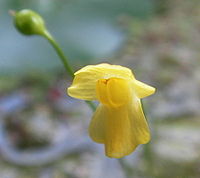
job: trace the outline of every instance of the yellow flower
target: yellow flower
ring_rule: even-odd
[[[90,65],[84,67],[75,73],[75,77],[72,84],[68,89],[68,94],[72,97],[85,100],[98,100],[100,103],[94,114],[89,127],[89,135],[95,142],[105,144],[105,152],[108,157],[120,158],[129,154],[135,150],[138,145],[147,143],[150,139],[150,133],[142,108],[140,99],[155,93],[155,88],[136,80],[131,70],[125,67],[103,63],[104,64]]]

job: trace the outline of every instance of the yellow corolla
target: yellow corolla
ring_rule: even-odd
[[[120,158],[133,152],[138,145],[147,143],[150,139],[150,134],[147,122],[144,115],[142,108],[140,99],[155,93],[155,88],[136,80],[131,70],[125,67],[103,63],[104,64],[93,65],[89,65],[79,70],[75,73],[75,77],[72,84],[68,89],[68,94],[72,97],[84,100],[98,100],[100,103],[94,114],[89,127],[89,135],[95,142],[105,144],[105,152],[108,157],[116,158]]]

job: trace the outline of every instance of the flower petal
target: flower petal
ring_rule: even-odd
[[[105,128],[106,128],[105,124],[106,114],[105,116],[106,112],[105,114],[106,111],[105,106],[101,105],[99,105],[94,114],[92,119],[90,123],[89,130],[89,134],[93,141],[97,142],[98,143],[104,143],[105,141]]]
[[[134,135],[136,140],[137,140],[137,144],[145,144],[149,142],[150,138],[150,133],[147,121],[146,120],[145,115],[144,115],[140,99],[136,97],[134,97],[133,101],[129,107],[128,106],[129,117],[131,121],[132,129]]]
[[[136,137],[137,135],[134,134],[134,129],[133,131],[132,123],[129,117],[127,108],[123,106],[123,107],[116,109],[109,108],[103,105],[99,105],[91,121],[89,128],[89,134],[93,141],[97,142],[98,143],[104,143],[105,145],[105,151],[107,156],[109,157],[116,158],[120,158],[129,154],[134,151],[138,144]]]
[[[130,103],[121,107],[115,108],[107,107],[103,105],[99,105],[91,121],[89,129],[89,134],[93,141],[100,143],[105,143],[105,152],[108,157],[116,158],[120,158],[125,156],[133,152],[139,144],[143,144],[147,143],[150,139],[150,134],[147,122],[143,113],[141,104],[140,99],[136,98]]]
[[[124,106],[117,109],[115,108],[107,108],[106,113],[106,120],[105,145],[105,151],[107,156],[109,157],[116,158],[120,158],[125,156],[129,154],[134,151],[138,144],[136,139],[136,135],[132,134],[135,132],[132,128],[132,123],[129,117],[129,115],[128,110],[126,106]]]
[[[156,88],[155,90],[155,88],[148,85],[144,83],[137,80],[133,80],[133,88],[136,93],[136,94],[139,98],[143,98],[151,95],[154,93],[155,93]]]
[[[101,77],[97,79],[103,78],[107,79],[112,77],[125,78],[125,79],[130,78],[134,78],[131,70],[128,68],[118,65],[113,65],[105,63],[101,63],[103,64],[91,65],[89,65],[84,67],[75,73],[75,75],[82,73],[88,72],[94,73],[92,74],[97,73],[99,77],[100,75]]]
[[[130,82],[126,80],[119,78],[111,78],[107,79],[99,79],[97,82],[96,86],[96,90],[97,98],[101,103],[110,107],[118,107],[127,103],[131,100],[130,94],[131,92]]]
[[[134,77],[130,69],[117,65],[103,64],[99,64],[97,65],[89,65],[81,69],[75,73],[75,77],[72,84],[73,85],[68,88],[68,94],[73,97],[80,99],[87,100],[95,100],[97,99],[96,94],[96,84],[99,79],[106,79],[114,77],[119,78],[123,78],[128,80],[132,80],[135,78]]]
[[[126,80],[118,78],[112,78],[108,80],[107,85],[107,93],[109,102],[111,107],[119,107],[128,103],[131,101],[131,96],[132,90],[131,92],[130,82]]]
[[[139,99],[135,98],[137,100],[126,106],[124,106],[117,109],[118,110],[111,108],[107,108],[106,112],[104,112],[106,116],[106,120],[105,125],[106,125],[105,144],[105,149],[107,157],[120,158],[129,154],[133,152],[139,144],[143,144],[147,143],[150,139],[150,135],[149,128],[142,110],[141,104]]]
[[[95,78],[94,74],[82,73],[81,74],[77,74],[74,79],[72,85],[68,88],[67,93],[68,91],[69,96],[80,99],[87,100],[96,100],[96,85],[94,83],[94,78]]]

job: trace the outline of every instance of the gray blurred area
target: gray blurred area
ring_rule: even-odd
[[[187,1],[171,0],[83,0],[0,0],[0,7],[0,178],[118,178],[199,178],[200,172],[200,93],[200,56],[199,52],[200,36],[200,2],[196,0]],[[7,13],[10,9],[19,10],[24,8],[30,8],[40,13],[44,18],[49,31],[53,34],[70,60],[68,61],[76,70],[86,65],[104,62],[126,66],[132,69],[137,79],[154,86],[157,90],[155,94],[143,100],[144,109],[150,126],[152,138],[150,143],[146,145],[140,145],[135,152],[119,161],[105,157],[103,145],[95,143],[89,138],[87,130],[92,114],[91,109],[82,101],[74,99],[66,95],[66,88],[70,85],[71,80],[64,70],[58,57],[46,40],[36,36],[29,37],[19,34],[13,26],[12,17]]]

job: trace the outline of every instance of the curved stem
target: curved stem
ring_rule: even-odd
[[[60,47],[53,37],[52,36],[48,31],[45,31],[45,33],[43,35],[50,43],[53,47],[55,50],[57,54],[61,60],[66,70],[71,77],[74,77],[74,73],[68,62],[67,58],[65,56]]]
[[[46,38],[52,46],[61,60],[64,66],[66,71],[72,78],[74,77],[74,73],[70,65],[69,65],[68,61],[59,45],[53,37],[48,31],[45,31],[44,34],[41,35]],[[94,103],[90,101],[85,101],[92,110],[95,111],[96,107]]]

